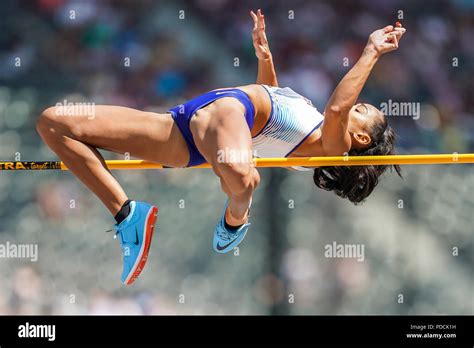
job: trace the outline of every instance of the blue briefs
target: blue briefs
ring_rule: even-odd
[[[167,111],[171,114],[182,134],[186,142],[189,151],[190,157],[187,167],[197,166],[198,165],[206,162],[206,160],[199,151],[196,146],[189,126],[192,116],[200,109],[221,98],[228,97],[233,97],[240,101],[245,106],[245,118],[249,128],[249,131],[253,126],[255,109],[248,95],[244,92],[238,89],[226,89],[208,92],[192,99],[183,104],[173,107]]]

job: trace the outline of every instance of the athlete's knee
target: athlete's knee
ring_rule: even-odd
[[[238,195],[256,189],[260,182],[260,177],[254,166],[250,163],[245,163],[225,162],[219,164],[219,172],[224,180],[228,184],[229,188],[233,193]]]
[[[53,106],[54,107],[49,107],[42,112],[37,120],[36,124],[36,128],[38,132],[45,140],[53,138],[71,133],[73,126],[73,122],[65,116],[61,115],[57,107]]]
[[[50,134],[48,133],[54,133],[53,128],[56,121],[57,116],[55,113],[55,107],[48,107],[48,108],[42,111],[36,122],[36,128],[39,134],[43,136],[46,136]]]

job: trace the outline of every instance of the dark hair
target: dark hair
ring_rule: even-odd
[[[390,166],[384,165],[372,166],[351,166],[323,167],[315,168],[313,178],[317,187],[329,191],[334,191],[339,197],[346,198],[356,205],[364,201],[372,192],[379,182],[379,177],[389,168],[394,169],[401,178],[401,168],[397,165]],[[354,149],[349,151],[349,155],[363,155],[367,156],[376,155],[389,155],[394,153],[395,133],[384,118],[384,121],[375,123],[372,127],[371,133],[372,143],[368,148],[358,150]]]

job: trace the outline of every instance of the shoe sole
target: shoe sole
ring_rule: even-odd
[[[154,205],[149,211],[147,217],[144,230],[144,241],[138,257],[134,267],[127,278],[124,284],[129,285],[133,283],[138,277],[144,268],[147,261],[153,235],[154,229],[158,216],[158,208]]]

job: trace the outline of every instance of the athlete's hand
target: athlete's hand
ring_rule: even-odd
[[[259,60],[265,60],[271,58],[271,54],[267,38],[265,32],[265,25],[264,16],[259,8],[258,12],[249,11],[254,23],[254,26],[252,32],[252,37],[256,55]]]
[[[396,27],[389,25],[381,29],[374,31],[370,36],[367,44],[366,49],[375,53],[379,56],[397,49],[399,45],[400,40],[407,30],[401,26],[398,22]]]

